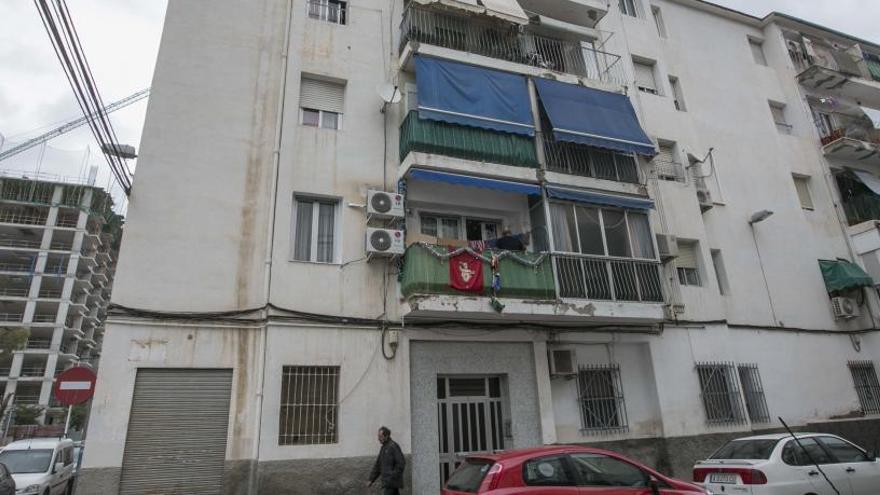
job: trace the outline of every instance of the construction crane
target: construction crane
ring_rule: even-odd
[[[96,112],[86,117],[82,117],[66,123],[47,132],[4,151],[0,152],[0,161],[11,157],[68,132],[85,124],[98,116]],[[128,106],[149,96],[150,88],[147,88],[107,105],[104,109],[104,113],[108,114],[114,111]]]

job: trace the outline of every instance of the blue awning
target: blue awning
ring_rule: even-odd
[[[443,172],[418,169],[413,169],[408,174],[409,178],[429,181],[442,182],[450,184],[483,188],[512,193],[541,196],[541,191],[538,185],[493,179]]]
[[[555,138],[558,140],[599,147],[626,153],[630,152],[648,156],[656,155],[655,147],[640,125],[634,109],[628,97],[622,94],[613,93],[536,77],[534,80],[539,96],[553,128]]]
[[[418,108],[420,118],[530,136],[534,136],[535,132],[526,77],[523,76],[440,59],[416,55],[415,60],[418,96]]]
[[[646,210],[654,207],[654,203],[652,200],[633,197],[604,194],[590,191],[575,190],[556,187],[548,187],[547,191],[550,198],[562,199],[576,202],[633,209],[637,209]]]

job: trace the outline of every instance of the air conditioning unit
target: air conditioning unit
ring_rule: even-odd
[[[369,216],[380,218],[403,218],[404,214],[403,195],[396,193],[391,193],[382,191],[370,190],[367,193],[367,212]]]
[[[656,234],[657,240],[658,250],[661,261],[667,261],[678,257],[679,255],[677,237],[673,235],[663,234]]]
[[[404,231],[378,228],[367,228],[366,237],[366,250],[369,255],[378,256],[391,256],[403,254],[405,250],[404,235]]]
[[[572,376],[576,374],[575,352],[570,349],[551,349],[549,352],[549,363],[551,376]]]
[[[711,193],[707,187],[706,187],[704,181],[702,184],[698,183],[697,186],[696,191],[698,202],[702,213],[714,207],[714,205]]]
[[[860,310],[855,300],[851,298],[841,297],[836,297],[831,300],[833,312],[836,319],[852,319],[860,316]]]

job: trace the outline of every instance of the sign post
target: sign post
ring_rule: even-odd
[[[64,436],[67,437],[69,430],[71,419],[73,406],[79,404],[86,402],[91,399],[94,394],[95,384],[97,378],[95,373],[91,368],[80,366],[69,369],[61,373],[56,380],[53,390],[56,399],[60,404],[68,406],[67,418],[65,423]]]

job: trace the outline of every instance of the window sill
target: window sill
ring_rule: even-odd
[[[291,259],[287,261],[290,263],[305,264],[311,265],[328,266],[342,266],[342,263],[338,262],[339,261],[327,262],[312,261],[304,260],[299,260]]]

